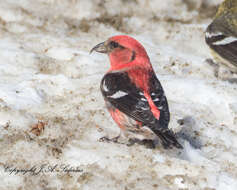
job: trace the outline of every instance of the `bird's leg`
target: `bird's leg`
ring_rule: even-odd
[[[127,146],[131,146],[135,144],[136,143],[140,143],[138,142],[142,141],[136,138],[132,138],[128,140],[128,142]]]
[[[120,144],[124,144],[124,143],[119,141],[119,140],[123,135],[121,131],[120,131],[119,135],[115,137],[111,138],[109,138],[105,136],[100,138],[99,141],[102,142],[111,142]]]
[[[118,139],[120,138],[120,135],[117,136],[112,138],[109,138],[105,136],[100,138],[99,141],[102,142],[111,142],[118,143]]]

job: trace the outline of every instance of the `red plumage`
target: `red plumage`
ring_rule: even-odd
[[[95,51],[108,54],[111,66],[108,72],[103,78],[101,82],[101,91],[104,97],[108,109],[112,117],[122,131],[141,135],[145,138],[152,139],[156,136],[160,138],[161,142],[166,149],[174,146],[178,148],[183,148],[176,139],[174,134],[168,127],[170,117],[167,99],[166,98],[162,87],[154,72],[148,56],[145,49],[138,41],[131,37],[124,35],[110,37],[108,40],[95,46],[91,51]]]

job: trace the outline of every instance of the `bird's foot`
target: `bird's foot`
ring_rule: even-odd
[[[127,145],[128,146],[132,146],[137,143],[141,142],[140,141],[139,139],[133,138],[134,139],[129,139]]]
[[[102,142],[111,142],[121,144],[123,144],[118,141],[118,140],[120,137],[120,135],[117,136],[112,138],[109,138],[105,136],[100,138],[99,141]]]

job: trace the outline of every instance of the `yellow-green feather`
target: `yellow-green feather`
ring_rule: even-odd
[[[224,15],[229,13],[236,14],[237,12],[237,0],[226,0],[221,4],[220,5],[216,14],[216,18],[217,18]]]

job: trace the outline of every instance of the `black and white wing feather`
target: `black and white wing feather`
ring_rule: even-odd
[[[149,127],[161,140],[161,142],[165,148],[169,147],[174,146],[178,148],[183,148],[176,139],[174,133],[170,130],[168,128],[170,117],[168,105],[164,92],[160,83],[153,72],[150,73],[150,90],[149,94],[153,102],[157,108],[160,112],[160,116],[158,120],[153,114],[150,106],[148,102],[141,89],[137,88],[135,84],[131,82],[127,73],[119,72],[114,73],[107,73],[103,78],[101,82],[101,90],[105,100],[110,103],[113,107],[117,109],[129,117],[137,121],[141,122],[143,126]]]
[[[160,131],[164,130],[168,128],[169,119],[169,115],[168,104],[163,92],[161,85],[158,80],[159,79],[153,80],[156,78],[151,78],[151,97],[158,109],[160,108],[160,119],[158,120],[156,119],[151,111],[149,104],[143,93],[141,89],[137,88],[135,84],[131,82],[126,72],[118,72],[116,73],[107,73],[103,78],[101,84],[101,90],[103,95],[106,100],[110,102],[113,106],[130,117],[137,121],[142,122],[143,125],[149,126],[156,126]]]
[[[143,126],[147,126],[160,138],[163,145],[166,148],[173,146],[179,148],[183,148],[176,139],[174,133],[170,130],[168,128],[170,117],[168,105],[164,92],[160,83],[153,72],[150,73],[150,90],[149,94],[156,107],[160,111],[160,115],[159,120],[154,116],[152,112],[149,104],[141,89],[137,88],[135,84],[131,82],[127,73],[119,72],[114,73],[107,73],[103,78],[101,82],[101,90],[105,100],[109,102],[112,106],[136,121],[141,122]]]

